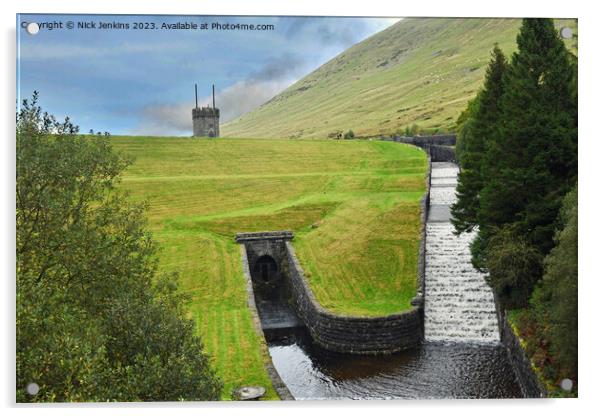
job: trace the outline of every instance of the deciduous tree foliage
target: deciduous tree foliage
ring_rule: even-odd
[[[497,294],[501,303],[511,309],[526,305],[533,289],[542,272],[542,256],[517,230],[515,225],[507,225],[493,234],[488,244],[488,250],[487,265],[489,273],[487,281]]]
[[[35,93],[32,102],[25,100],[17,118],[17,184],[16,188],[17,260],[17,401],[82,401],[217,400],[222,384],[212,370],[191,322],[185,318],[184,298],[178,294],[175,276],[158,276],[157,271],[157,248],[145,226],[144,207],[130,203],[124,194],[115,189],[120,174],[130,162],[111,150],[110,139],[101,136],[85,137],[77,135],[78,129],[67,119],[61,123],[39,109]],[[25,388],[29,382],[39,384],[40,390],[36,396],[27,395]]]
[[[558,379],[569,378],[576,380],[577,376],[578,338],[578,218],[577,185],[573,190],[567,194],[564,200],[560,215],[560,220],[564,227],[556,234],[556,245],[545,259],[544,263],[545,271],[541,284],[534,292],[531,302],[541,338],[546,340],[552,354],[556,361],[557,373],[550,376]]]

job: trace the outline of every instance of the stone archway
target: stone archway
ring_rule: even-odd
[[[265,254],[258,258],[255,263],[252,271],[252,275],[256,281],[264,283],[269,283],[274,281],[278,279],[280,275],[278,265],[274,259],[269,255]]]
[[[285,242],[292,240],[293,234],[289,231],[275,231],[271,232],[237,233],[236,241],[244,245],[244,254],[246,258],[245,266],[251,283],[256,306],[263,330],[273,330],[297,327],[304,325],[297,316],[292,303],[292,296],[290,288],[290,279],[288,273],[288,253]]]

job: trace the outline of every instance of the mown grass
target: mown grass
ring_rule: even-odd
[[[239,248],[233,239],[235,232],[289,229],[295,232],[294,246],[316,296],[323,306],[338,313],[368,316],[389,314],[406,310],[415,294],[419,229],[419,201],[424,191],[425,155],[416,148],[395,143],[363,141],[324,141],[224,139],[210,140],[175,138],[113,137],[116,150],[134,157],[136,161],[126,172],[120,186],[130,192],[133,199],[148,201],[150,226],[161,246],[160,268],[167,272],[178,271],[182,289],[191,295],[190,313],[220,375],[225,381],[224,398],[228,399],[233,388],[245,384],[268,385],[268,398],[277,398],[263,365],[269,357],[263,339],[255,333],[248,308]]]
[[[446,131],[454,128],[457,117],[481,87],[492,48],[496,42],[508,57],[516,48],[516,37],[522,19],[428,18],[405,18],[396,24],[353,46],[303,78],[260,107],[221,127],[223,136],[242,137],[301,137],[326,138],[329,133],[352,129],[356,135],[365,136],[391,134],[414,124],[429,131]],[[568,26],[577,32],[576,20],[556,20],[557,27]],[[566,40],[566,44],[575,51],[576,40]]]

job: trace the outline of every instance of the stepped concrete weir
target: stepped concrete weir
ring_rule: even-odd
[[[454,235],[454,227],[450,221],[450,205],[456,201],[455,190],[457,183],[458,167],[453,162],[433,162],[431,173],[430,208],[426,226],[425,304],[425,341],[442,341],[496,344],[500,342],[500,336],[497,312],[493,293],[485,280],[485,274],[474,269],[471,263],[470,244],[476,233],[464,233],[458,236]]]

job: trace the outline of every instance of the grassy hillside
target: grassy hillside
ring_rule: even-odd
[[[190,310],[219,373],[225,380],[224,398],[228,398],[232,388],[244,384],[271,385],[262,363],[267,359],[267,349],[254,331],[247,302],[239,248],[233,239],[235,232],[288,229],[295,231],[294,246],[318,299],[326,307],[341,314],[378,315],[398,312],[410,307],[409,302],[415,294],[419,229],[419,200],[423,193],[426,162],[424,154],[416,148],[395,143],[370,141],[200,140],[173,138],[116,137],[112,139],[117,150],[136,158],[136,162],[127,170],[121,186],[131,192],[132,198],[148,201],[150,225],[161,246],[161,269],[167,272],[178,271],[181,277],[181,288],[192,295]],[[270,387],[267,397],[276,398],[275,392]]]
[[[355,45],[305,77],[257,109],[223,126],[222,135],[234,137],[327,137],[330,132],[352,130],[359,136],[390,134],[415,123],[422,128],[446,130],[453,129],[456,118],[481,86],[492,46],[497,42],[507,55],[516,50],[515,40],[521,19],[458,19],[436,18],[406,18],[389,28]],[[572,26],[576,32],[576,22],[568,21],[557,21],[557,26]]]

